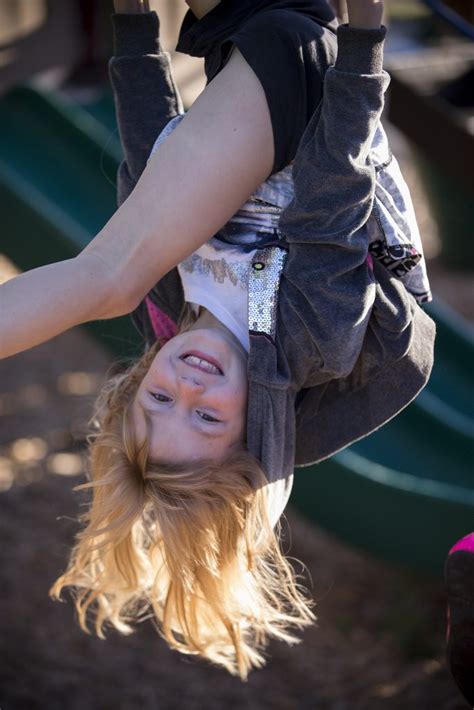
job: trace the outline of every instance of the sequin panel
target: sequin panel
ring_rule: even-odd
[[[180,268],[190,273],[197,273],[203,276],[207,277],[211,274],[214,280],[219,283],[223,283],[227,278],[235,286],[239,285],[243,289],[247,289],[247,284],[249,268],[248,262],[236,263],[227,262],[224,258],[214,259],[202,258],[198,253],[194,253],[180,263]]]
[[[264,333],[274,339],[276,330],[276,323],[279,283],[287,254],[286,250],[276,247],[269,247],[258,251],[254,258],[249,277],[249,332]]]

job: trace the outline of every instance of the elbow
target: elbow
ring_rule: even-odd
[[[117,295],[118,300],[121,302],[121,316],[130,315],[133,311],[137,309],[144,297],[140,291],[140,296],[135,293],[122,293]]]
[[[130,289],[126,287],[127,281],[119,276],[106,260],[96,251],[91,250],[83,252],[75,258],[86,277],[83,287],[88,291],[89,305],[82,322],[110,319],[126,315],[133,310],[133,303]]]
[[[128,267],[124,269],[105,268],[104,279],[104,296],[102,308],[102,313],[95,317],[104,319],[113,318],[129,315],[137,308],[150,289],[156,281],[153,277],[152,282],[144,273],[143,278],[137,279],[135,275],[137,271],[143,271]]]
[[[134,310],[134,306],[129,298],[120,287],[114,288],[109,300],[109,304],[106,313],[101,317],[104,319],[109,319],[116,318],[128,315]]]
[[[136,309],[142,299],[137,294],[137,293],[128,287],[126,279],[116,278],[110,285],[108,296],[107,314],[102,318],[114,318],[128,315]]]
[[[114,313],[112,317],[116,317],[130,315],[139,305],[148,292],[149,288],[145,287],[144,291],[144,282],[137,283],[130,275],[130,273],[126,273],[114,278],[110,288],[111,298],[110,303]]]

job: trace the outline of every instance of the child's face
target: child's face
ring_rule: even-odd
[[[220,328],[205,327],[191,329],[172,338],[159,350],[141,383],[135,398],[132,411],[138,439],[142,441],[146,434],[145,409],[150,416],[152,430],[149,455],[151,459],[177,463],[205,458],[219,459],[227,454],[229,448],[243,441],[245,436],[248,384],[246,351],[231,333]],[[223,373],[207,372],[181,359],[192,351],[197,352],[216,361]]]

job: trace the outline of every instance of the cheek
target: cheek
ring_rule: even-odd
[[[242,395],[246,400],[248,394],[249,384],[248,373],[246,364],[240,369],[239,385]]]
[[[170,345],[171,341],[168,341],[156,354],[145,377],[146,377],[150,380],[155,376],[159,376],[166,372],[169,366],[169,362],[170,356],[174,354],[176,347],[174,343]]]
[[[219,391],[219,399],[222,406],[233,412],[246,406],[248,390],[248,382],[246,372],[234,371],[231,380],[227,382],[224,388]]]
[[[246,371],[240,371],[236,377],[234,378],[232,383],[229,387],[228,395],[228,399],[232,401],[234,404],[238,404],[239,406],[243,406],[246,404],[248,393],[248,380]]]

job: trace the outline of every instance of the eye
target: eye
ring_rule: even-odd
[[[214,423],[219,423],[221,420],[214,418],[207,414],[198,410],[196,410],[199,417],[204,421]],[[163,402],[167,402],[172,400],[168,397],[160,393],[156,393],[150,392],[150,394],[156,401]]]
[[[170,401],[170,398],[166,396],[159,393],[154,393],[150,392],[150,393],[154,399],[155,398],[158,401],[163,402]]]
[[[201,412],[198,410],[196,410],[201,419],[205,420],[203,421],[214,422],[220,422],[221,420],[216,419],[205,413]]]

